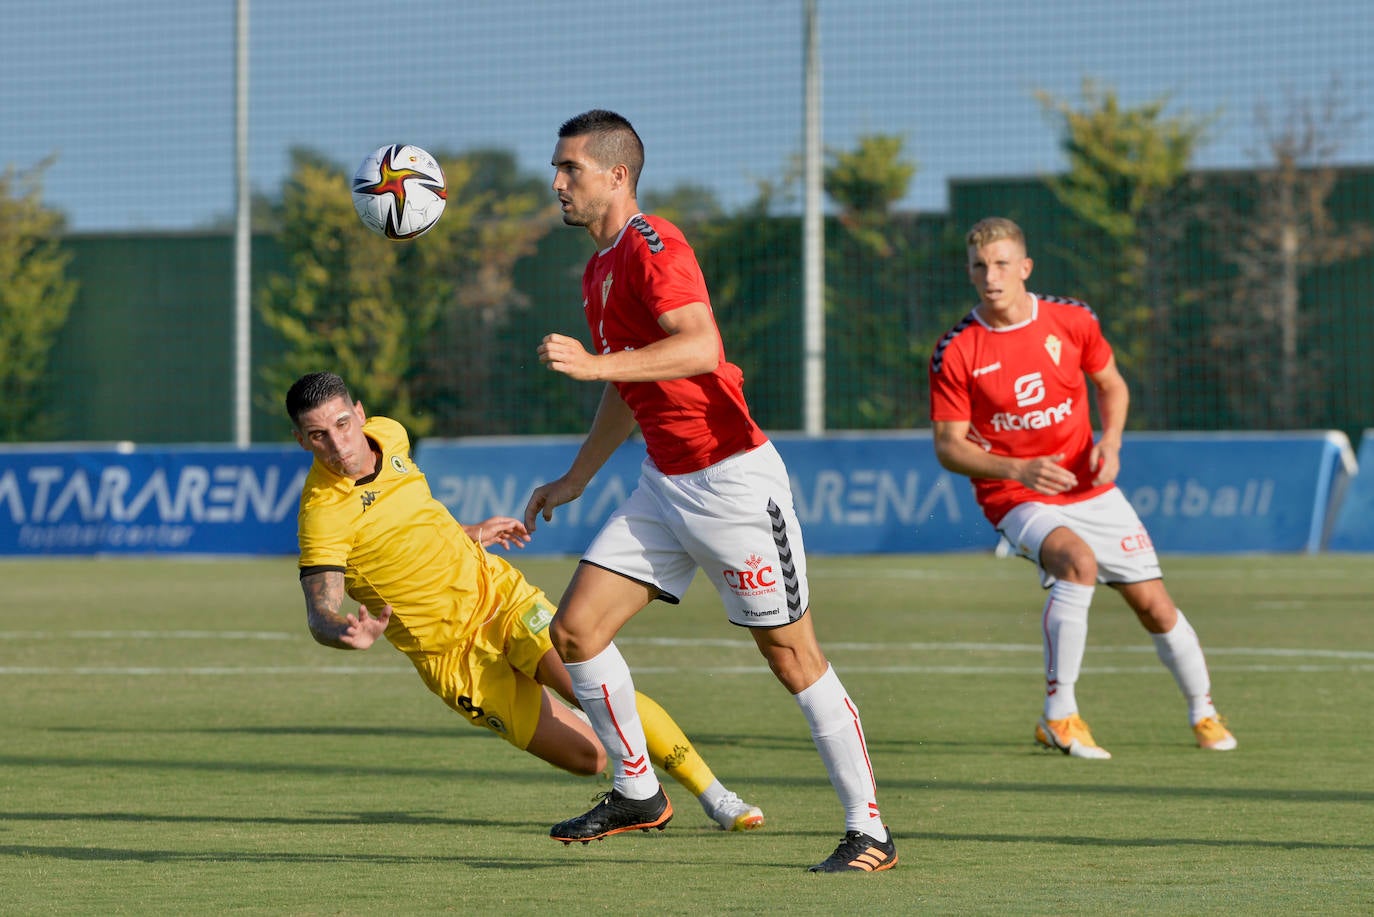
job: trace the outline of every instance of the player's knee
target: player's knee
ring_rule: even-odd
[[[549,630],[551,643],[565,663],[581,662],[592,658],[607,648],[614,638],[614,632],[600,625],[600,621],[583,616],[580,623],[559,611],[551,622]]]
[[[1042,559],[1042,566],[1058,580],[1085,585],[1092,585],[1096,583],[1098,571],[1095,555],[1085,545],[1080,549],[1071,548],[1051,553]]]

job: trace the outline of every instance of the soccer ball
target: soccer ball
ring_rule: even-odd
[[[426,232],[437,223],[446,206],[446,184],[440,166],[432,155],[417,146],[394,144],[380,148],[366,157],[354,174],[352,186],[353,204],[365,227],[394,240],[412,239]]]

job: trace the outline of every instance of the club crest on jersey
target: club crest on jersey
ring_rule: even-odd
[[[405,474],[409,470],[404,461],[399,455],[393,455],[390,460],[390,464],[395,471],[400,474]]]
[[[602,283],[602,303],[604,308],[607,302],[614,278],[612,274],[608,274]]]
[[[1054,362],[1057,367],[1060,363],[1062,348],[1062,343],[1058,337],[1053,334],[1049,334],[1044,341],[1044,347]]]

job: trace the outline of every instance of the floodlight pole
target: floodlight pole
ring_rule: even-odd
[[[819,27],[816,0],[804,0],[804,134],[803,167],[803,408],[804,430],[808,435],[819,435],[825,428],[824,230],[823,214],[821,69]]]
[[[234,301],[234,443],[241,448],[251,444],[251,195],[248,171],[249,19],[250,0],[236,0],[235,93],[235,188]]]

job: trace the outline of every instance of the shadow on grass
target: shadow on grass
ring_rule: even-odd
[[[881,790],[1032,794],[1042,798],[1047,794],[1067,794],[1086,797],[1140,797],[1155,801],[1159,796],[1323,804],[1343,803],[1362,804],[1374,803],[1374,791],[1282,788],[1251,786],[1163,786],[1151,783],[1129,784],[936,780],[882,776],[879,781]],[[241,773],[263,776],[317,777],[319,768],[316,762],[278,762],[255,760],[183,760],[160,758],[95,758],[71,756],[0,755],[0,766],[27,769],[49,767],[88,770],[169,771]],[[450,778],[458,776],[471,781],[545,783],[551,779],[567,777],[578,783],[593,779],[570,776],[556,770],[525,772],[507,769],[483,769],[372,763],[366,768],[372,778]],[[804,776],[793,774],[772,777],[756,774],[742,775],[720,772],[722,780],[755,786],[762,784],[794,789],[801,787],[829,787],[829,782],[817,763],[817,774]],[[495,736],[478,735],[488,740],[499,741]]]
[[[495,858],[488,856],[392,854],[384,853],[303,853],[288,851],[261,852],[251,851],[215,851],[43,845],[0,845],[0,858],[27,858],[44,857],[82,862],[193,863],[276,863],[280,864],[402,866],[437,865],[465,866],[473,869],[528,870],[563,868],[573,864],[553,858],[517,857]],[[659,866],[660,858],[627,858],[619,855],[616,859],[617,864],[636,863]]]
[[[548,857],[472,857],[459,854],[441,855],[374,852],[306,853],[291,851],[212,851],[61,845],[12,844],[0,846],[0,858],[30,859],[40,857],[82,862],[333,864],[386,866],[423,865],[460,865],[475,869],[548,869],[582,865],[587,859],[576,859],[579,848],[574,844],[570,856],[560,856],[561,849],[551,844]],[[1292,840],[1241,838],[1147,837],[1117,838],[976,833],[919,832],[896,834],[896,839],[904,846],[912,842],[1006,844],[1111,849],[1194,848],[1301,851],[1312,850],[1374,852],[1374,844],[1349,844]],[[627,856],[635,849],[624,843],[615,845],[615,862],[619,868],[632,864],[662,865],[662,858]],[[752,865],[795,869],[797,864],[759,861]],[[503,827],[490,822],[452,820],[441,823]],[[124,816],[129,820],[164,821],[163,816]],[[672,858],[674,865],[685,866],[678,850]],[[814,832],[791,832],[799,836],[821,836]],[[207,817],[204,821],[235,821]],[[56,818],[72,817],[61,813]]]

